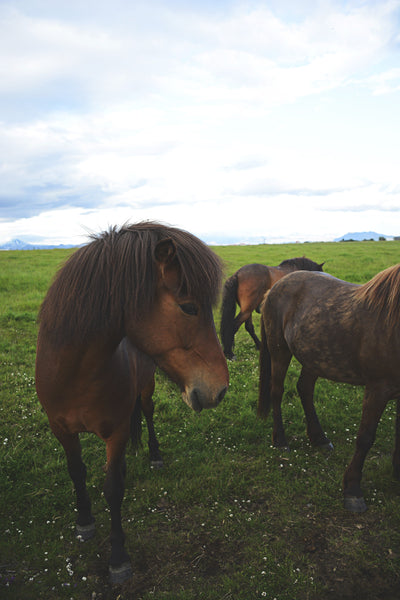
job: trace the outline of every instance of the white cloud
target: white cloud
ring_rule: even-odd
[[[361,223],[362,210],[367,217],[380,205],[379,218],[390,219],[390,207],[398,207],[398,102],[399,98],[398,31],[399,2],[326,2],[302,4],[302,9],[290,2],[248,6],[226,2],[222,11],[195,4],[174,6],[118,2],[113,10],[104,2],[91,14],[94,5],[39,3],[19,3],[19,10],[2,5],[0,16],[5,34],[0,40],[0,165],[0,240],[17,235],[19,230],[48,233],[65,241],[68,236],[75,237],[84,225],[152,217],[182,226],[202,234],[219,235],[225,230],[239,236],[275,235],[278,222],[283,236],[309,239],[313,220],[329,219],[329,224],[318,225],[318,235],[340,235],[354,212]],[[383,224],[394,233],[395,224],[386,219]]]

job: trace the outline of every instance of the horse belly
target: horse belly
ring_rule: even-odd
[[[328,355],[321,353],[316,357],[299,352],[294,354],[301,364],[308,370],[317,376],[333,381],[357,385],[364,385],[366,382],[365,377],[356,366],[351,361],[343,360],[342,354],[336,357],[332,354]]]
[[[319,319],[310,318],[306,325],[301,325],[294,336],[288,336],[287,343],[292,353],[302,366],[317,376],[334,381],[358,385],[364,385],[366,381],[367,369],[360,359],[360,342],[354,329],[342,328],[340,322],[319,321]]]

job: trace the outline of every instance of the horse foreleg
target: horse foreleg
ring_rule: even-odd
[[[145,416],[148,432],[148,443],[151,466],[158,468],[163,467],[163,460],[159,450],[159,444],[155,433],[153,417],[154,413],[154,404],[152,397],[154,390],[154,380],[153,384],[146,389],[142,391],[141,398],[142,411]]]
[[[256,349],[260,351],[261,343],[255,332],[255,330],[253,324],[251,314],[250,316],[245,322],[245,328],[246,330],[252,338],[255,343]]]
[[[356,449],[352,459],[345,472],[343,481],[344,507],[353,512],[364,512],[367,508],[363,496],[361,488],[362,469],[367,454],[374,442],[379,421],[386,406],[388,399],[376,389],[375,390],[366,388],[364,396],[363,407],[361,421],[356,441]]]
[[[400,481],[400,398],[397,398],[397,407],[395,427],[395,446],[393,454],[393,458],[392,460],[394,477]]]
[[[85,541],[93,537],[95,533],[95,520],[91,512],[91,504],[86,485],[86,478],[87,470],[85,465],[82,460],[81,451],[81,446],[78,434],[67,434],[56,426],[52,426],[53,432],[62,445],[66,455],[68,471],[75,488],[76,496],[77,517],[76,524],[76,534],[79,539]]]
[[[332,450],[334,447],[323,431],[316,412],[313,399],[315,385],[317,377],[308,372],[303,366],[297,385],[297,390],[301,400],[307,423],[307,434],[312,445],[326,448]]]
[[[125,450],[128,437],[128,431],[125,435],[113,436],[106,441],[107,455],[107,469],[104,487],[104,494],[110,509],[111,523],[111,554],[109,568],[111,583],[121,583],[132,576],[132,569],[129,556],[124,547],[125,541],[125,536],[122,528],[121,517],[121,508],[125,486],[125,473],[126,469],[125,456]]]
[[[255,334],[254,329],[251,318],[251,311],[248,310],[242,311],[242,308],[236,316],[233,321],[229,339],[225,345],[225,351],[224,349],[225,356],[229,359],[234,359],[235,357],[233,352],[234,346],[234,337],[239,329],[243,323],[245,323],[245,327],[248,332],[251,336],[255,342],[258,349],[260,348],[260,341]],[[250,320],[250,326],[248,323]]]

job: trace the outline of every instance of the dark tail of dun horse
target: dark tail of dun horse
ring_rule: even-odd
[[[236,273],[233,276],[227,279],[224,285],[222,299],[221,320],[220,333],[222,346],[225,350],[226,358],[233,359],[233,353],[234,337],[238,327],[235,321],[235,316],[237,301],[237,297],[238,279]]]

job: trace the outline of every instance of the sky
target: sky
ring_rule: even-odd
[[[303,242],[332,240],[349,232],[374,231],[387,236],[400,235],[400,0],[236,0],[22,0],[0,1],[0,244],[15,238],[31,243],[82,244],[89,234],[131,221],[154,220],[186,229],[210,244]]]

